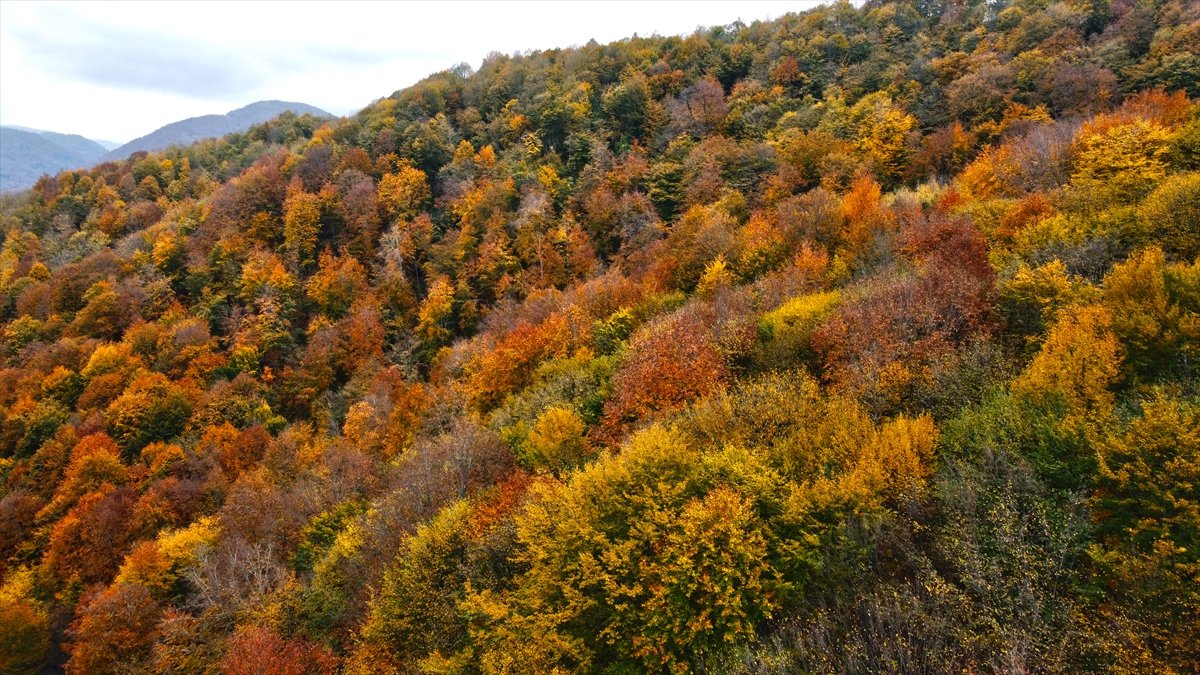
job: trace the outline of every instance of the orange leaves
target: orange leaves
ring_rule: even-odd
[[[138,451],[149,442],[169,439],[181,432],[192,411],[192,404],[184,390],[159,373],[146,373],[134,379],[122,395],[111,404],[105,414],[108,429],[113,437],[126,451],[133,452]]]
[[[410,165],[406,164],[399,167],[395,173],[387,173],[380,179],[378,187],[378,200],[386,218],[390,220],[405,220],[413,218],[423,209],[430,198],[430,190],[425,172]]]
[[[337,665],[337,657],[326,648],[299,638],[286,639],[271,628],[263,626],[244,626],[236,632],[230,644],[229,651],[221,663],[222,675],[332,675]]]
[[[112,672],[122,664],[134,662],[147,656],[157,634],[156,625],[162,609],[145,588],[137,584],[116,584],[85,599],[78,616],[71,628],[75,641],[71,648],[71,657],[66,666],[67,673],[82,675],[91,673]]]
[[[366,292],[367,286],[366,272],[357,259],[349,256],[336,257],[328,251],[323,251],[320,257],[318,271],[307,281],[305,289],[308,297],[320,311],[330,318],[336,320],[346,313],[355,300],[359,298]]]
[[[1054,395],[1063,396],[1072,420],[1102,419],[1112,414],[1114,403],[1111,387],[1118,382],[1123,358],[1123,350],[1112,330],[1112,315],[1101,305],[1064,310],[1049,334],[1040,352],[1025,371],[1013,384],[1014,391],[1038,398]]]
[[[958,178],[958,185],[968,197],[979,200],[997,197],[1018,197],[1021,189],[1011,180],[1018,174],[1018,167],[1010,146],[1006,144],[998,147],[986,149],[962,171]]]
[[[881,187],[870,175],[863,174],[855,178],[841,203],[841,212],[846,224],[842,236],[842,245],[852,260],[866,253],[876,237],[889,226],[889,214],[880,207]]]
[[[877,398],[878,410],[891,410],[893,405],[911,401],[912,390],[926,378],[925,367],[955,347],[992,331],[992,300],[993,273],[985,257],[986,247],[980,234],[972,226],[934,214],[929,219],[907,226],[904,235],[907,250],[921,266],[915,277],[875,281],[862,289],[862,299],[846,303],[813,334],[812,344],[824,361],[826,377],[833,383]]]
[[[117,566],[124,556],[128,540],[128,528],[136,496],[131,488],[116,488],[106,482],[98,489],[83,496],[73,508],[52,527],[45,563],[57,578],[65,582],[77,578],[86,583],[105,581],[115,572]]]
[[[395,367],[378,372],[366,399],[354,403],[347,414],[343,429],[344,437],[361,450],[389,459],[396,457],[409,448],[431,398],[424,385],[420,383],[406,383]]]
[[[711,319],[696,309],[689,308],[665,318],[634,336],[629,358],[614,378],[613,395],[605,407],[603,424],[609,434],[617,434],[629,423],[653,418],[657,414],[675,409],[693,399],[713,391],[727,380],[730,374],[724,358],[713,340]]]
[[[321,200],[319,196],[304,191],[297,182],[290,186],[284,206],[284,247],[293,256],[293,260],[302,266],[312,263],[316,252],[317,241],[321,226]]]
[[[555,314],[539,324],[522,323],[499,340],[495,346],[472,359],[464,369],[467,376],[465,386],[469,397],[480,410],[488,410],[499,404],[506,395],[515,391],[526,384],[538,364],[546,358],[568,356],[573,349],[590,343],[590,321],[577,308],[565,314]]]

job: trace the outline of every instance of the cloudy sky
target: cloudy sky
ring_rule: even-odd
[[[346,115],[427,75],[465,61],[476,69],[487,54],[583,44],[593,38],[603,43],[638,34],[689,34],[698,27],[772,18],[819,4],[813,0],[714,2],[338,2],[152,2],[20,2],[0,1],[0,123],[85,135],[92,138],[124,142],[176,120],[209,113],[223,113],[257,100],[278,99],[310,103],[337,115]]]

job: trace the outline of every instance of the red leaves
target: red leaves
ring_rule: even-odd
[[[897,402],[921,376],[926,364],[976,335],[989,333],[993,326],[991,297],[995,275],[986,259],[986,245],[981,234],[971,225],[936,214],[910,214],[902,233],[905,250],[919,267],[914,275],[876,282],[862,288],[862,299],[846,304],[814,332],[812,343],[823,359],[826,378],[834,384],[862,392],[894,387],[885,397]]]
[[[128,548],[128,527],[137,494],[128,487],[116,488],[106,483],[98,490],[85,495],[52,529],[46,558],[48,566],[63,581],[76,577],[87,583],[105,581],[113,574]]]
[[[656,414],[675,409],[693,399],[713,391],[729,378],[729,370],[712,336],[712,318],[698,308],[689,308],[663,319],[634,337],[630,358],[614,378],[613,395],[605,407],[603,425],[609,434],[615,435],[630,422],[652,418]]]
[[[336,657],[329,649],[300,638],[286,639],[270,628],[263,626],[241,628],[234,636],[228,653],[221,664],[221,672],[225,675],[307,675],[318,673],[327,675],[334,672],[337,661]]]

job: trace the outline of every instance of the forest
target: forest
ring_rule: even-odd
[[[1200,662],[1200,8],[1189,0],[871,0],[835,3],[770,21],[505,56],[435,74],[338,121],[285,114],[248,132],[44,177],[29,191],[0,199],[0,672],[296,674],[305,673],[1192,673]]]

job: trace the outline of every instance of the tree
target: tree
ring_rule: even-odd
[[[468,531],[468,519],[471,509],[467,502],[459,501],[449,505],[405,539],[398,555],[384,573],[380,591],[373,600],[359,638],[363,645],[375,651],[376,659],[383,654],[393,668],[411,667],[433,654],[448,656],[462,648],[467,638],[467,623],[458,606],[466,592],[465,584],[470,571],[467,561],[472,543]]]
[[[227,654],[221,662],[222,675],[301,675],[309,673],[318,673],[322,675],[331,675],[336,670],[337,658],[328,649],[299,638],[286,639],[267,626],[243,626],[235,632]]]
[[[287,198],[284,203],[284,247],[290,256],[291,261],[300,267],[306,267],[314,262],[318,238],[321,228],[321,201],[319,196],[311,193],[305,192],[297,181],[288,188]]]
[[[1075,422],[1103,419],[1112,414],[1115,401],[1111,388],[1119,382],[1123,351],[1112,329],[1112,316],[1105,307],[1093,305],[1064,312],[1050,331],[1039,353],[1013,384],[1014,391],[1034,397],[1062,396],[1070,415],[1069,420]]]
[[[579,413],[572,408],[563,406],[555,406],[549,408],[540,415],[530,432],[526,460],[533,468],[542,468],[554,471],[563,470],[584,463],[591,453],[586,436],[587,428]]]
[[[412,220],[423,208],[431,196],[425,172],[406,164],[398,168],[397,173],[387,173],[380,179],[378,187],[378,202],[387,220],[394,222],[401,220]]]
[[[122,394],[110,405],[105,414],[108,431],[128,455],[133,455],[150,442],[169,440],[182,431],[192,412],[192,404],[184,390],[159,373],[145,373],[134,379]]]
[[[428,349],[433,350],[447,342],[452,335],[449,325],[454,313],[454,289],[449,279],[443,276],[436,279],[431,285],[428,293],[420,306],[416,331],[424,341]]]
[[[317,309],[331,319],[339,319],[350,309],[351,305],[365,293],[368,287],[365,270],[356,258],[345,256],[338,259],[326,249],[320,256],[317,272],[306,283],[305,288],[308,299],[316,305]]]
[[[610,433],[616,433],[631,423],[652,418],[656,415],[676,409],[691,400],[715,390],[730,376],[724,357],[717,349],[712,338],[710,321],[698,307],[688,307],[645,328],[633,337],[628,359],[613,378],[613,395],[605,405],[603,424]]]
[[[1149,379],[1171,372],[1187,372],[1196,358],[1200,356],[1200,294],[1200,265],[1167,265],[1161,249],[1151,248],[1114,267],[1104,280],[1104,300],[1112,315],[1112,328],[1127,353],[1126,364],[1136,375]]]
[[[714,487],[706,492],[696,474],[698,456],[678,433],[653,426],[636,436],[620,455],[604,455],[562,483],[546,482],[533,486],[530,500],[516,517],[517,561],[528,567],[513,590],[497,594],[486,590],[469,594],[462,605],[473,619],[471,638],[483,668],[501,672],[515,668],[527,658],[541,671],[603,663],[627,668],[684,671],[705,656],[748,640],[754,627],[774,606],[766,586],[772,574],[766,558],[766,536],[749,500],[728,488]],[[537,644],[538,653],[530,653],[529,644]]]
[[[133,664],[145,663],[157,634],[156,626],[161,612],[160,606],[145,588],[137,584],[118,583],[82,600],[76,619],[71,627],[72,642],[69,649],[71,657],[66,664],[66,672],[74,674],[111,673]]]
[[[35,672],[42,665],[49,647],[51,635],[47,612],[31,596],[33,581],[28,569],[10,576],[6,575],[4,583],[0,588],[0,672],[8,673]]]
[[[604,92],[603,99],[604,111],[612,121],[614,130],[628,141],[641,138],[647,127],[650,115],[651,97],[646,79],[640,72],[614,86]]]
[[[1142,415],[1134,420],[1123,434],[1109,436],[1102,444],[1098,485],[1092,503],[1099,520],[1100,539],[1089,553],[1105,577],[1111,593],[1104,602],[1129,611],[1134,642],[1151,657],[1140,665],[1152,666],[1195,661],[1200,655],[1197,639],[1200,635],[1194,619],[1200,608],[1200,594],[1194,582],[1200,529],[1200,519],[1193,505],[1200,499],[1196,478],[1200,471],[1200,411],[1194,403],[1172,399],[1159,390],[1142,407]],[[1136,649],[1119,651],[1118,664],[1132,656],[1136,657]]]
[[[1164,159],[1170,134],[1158,124],[1142,120],[1125,123],[1102,117],[1083,127],[1076,140],[1077,152],[1072,180],[1083,193],[1098,192],[1084,197],[1090,202],[1120,202],[1131,201],[1147,194],[1165,177],[1167,166]]]
[[[909,153],[909,133],[917,124],[917,120],[902,109],[896,108],[886,96],[878,97],[869,96],[862,98],[849,112],[858,124],[858,149],[867,156],[884,182],[889,185],[895,185],[903,174]]]
[[[1139,215],[1142,221],[1141,240],[1159,245],[1166,252],[1186,262],[1200,257],[1200,236],[1194,226],[1200,219],[1200,172],[1191,172],[1169,176],[1143,201],[1139,209]]]
[[[114,574],[128,547],[129,525],[136,497],[132,489],[125,487],[118,488],[106,483],[96,490],[86,494],[51,528],[49,544],[45,556],[46,564],[59,580],[67,582],[77,579],[85,583],[105,582]]]

